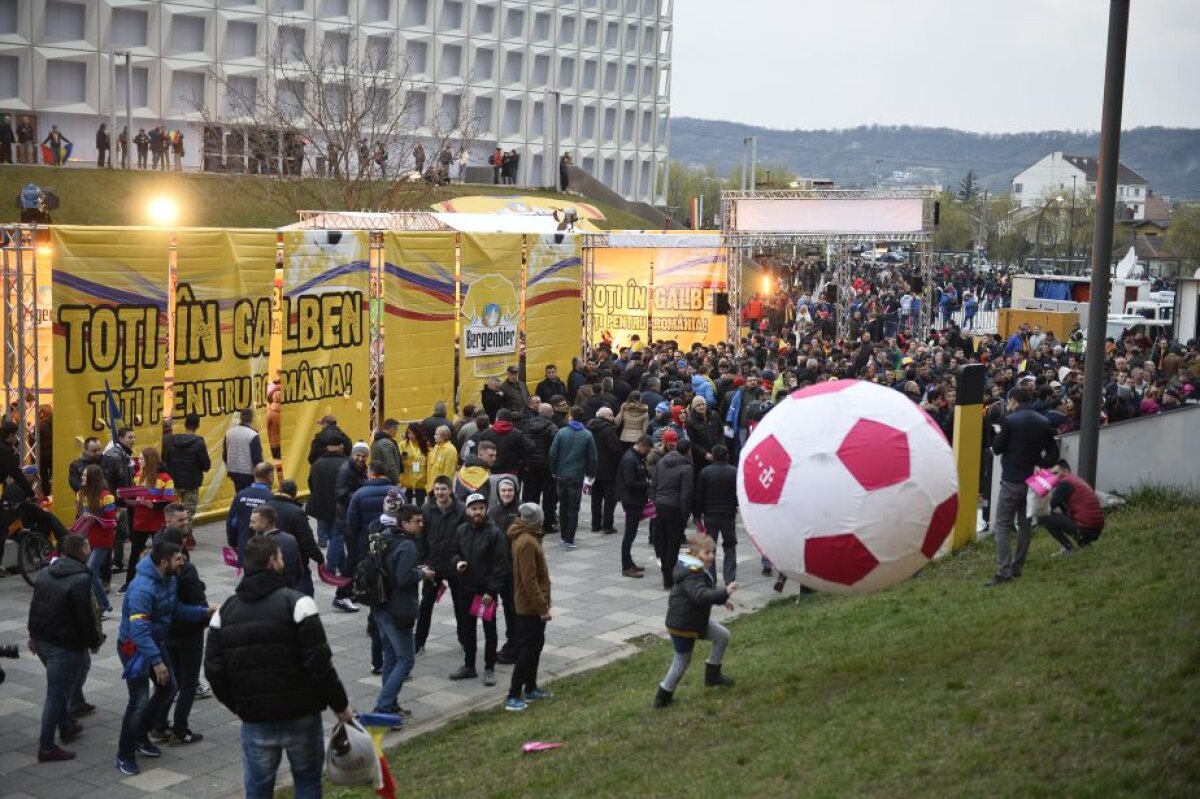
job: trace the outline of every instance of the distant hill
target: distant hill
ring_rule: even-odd
[[[841,187],[874,186],[877,160],[881,184],[956,185],[969,169],[973,169],[984,187],[993,191],[1009,191],[1014,175],[1050,152],[1060,150],[1069,154],[1090,155],[1098,154],[1098,132],[1050,131],[1007,134],[981,134],[952,129],[903,126],[868,126],[837,130],[777,130],[729,122],[682,117],[671,119],[671,157],[690,165],[711,165],[722,175],[741,162],[742,138],[757,135],[759,165],[781,164],[803,177],[831,178]],[[1121,161],[1145,176],[1156,194],[1174,199],[1200,199],[1200,129],[1149,127],[1124,131],[1121,143]]]

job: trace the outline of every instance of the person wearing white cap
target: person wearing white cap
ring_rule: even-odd
[[[544,646],[546,623],[551,620],[551,584],[542,544],[544,515],[541,507],[533,503],[523,503],[518,509],[518,515],[506,531],[512,549],[515,619],[517,630],[517,655],[505,708],[508,712],[526,709],[528,702],[549,698],[551,694],[538,688],[537,677],[540,655]]]
[[[476,618],[470,611],[477,597],[479,606],[484,609],[483,625],[485,640],[484,665],[484,686],[495,685],[494,668],[497,656],[497,629],[494,605],[503,586],[505,574],[507,542],[497,527],[487,517],[487,498],[479,493],[473,493],[466,498],[466,521],[457,529],[455,553],[450,560],[458,575],[459,602],[455,605],[458,636],[464,652],[464,664],[449,676],[453,680],[471,679],[478,676],[476,669],[477,631]]]

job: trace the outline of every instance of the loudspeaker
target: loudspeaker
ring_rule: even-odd
[[[959,367],[956,382],[956,403],[960,405],[978,405],[983,404],[986,372],[986,367],[981,364],[969,364]]]
[[[714,303],[713,301],[714,313],[717,315],[728,315],[730,312],[730,305],[729,294],[724,292],[719,292],[714,294]]]

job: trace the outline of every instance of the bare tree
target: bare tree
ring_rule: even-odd
[[[410,79],[408,60],[392,52],[395,39],[371,37],[363,47],[348,28],[324,31],[317,46],[307,46],[305,29],[281,27],[277,41],[264,54],[265,67],[250,73],[232,73],[215,67],[209,71],[217,88],[217,108],[200,107],[206,128],[205,155],[224,152],[227,168],[232,159],[234,172],[244,166],[249,190],[261,193],[264,199],[294,212],[304,209],[356,210],[397,210],[424,196],[429,185],[450,181],[449,165],[458,164],[461,152],[470,150],[478,128],[467,91],[443,93],[431,85]]]

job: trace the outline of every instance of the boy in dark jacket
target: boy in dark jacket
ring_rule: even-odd
[[[456,550],[451,562],[458,574],[459,603],[455,606],[459,640],[464,649],[464,665],[450,675],[451,680],[471,679],[478,676],[475,668],[477,644],[476,617],[469,612],[476,595],[480,598],[481,607],[489,611],[483,621],[485,640],[484,667],[484,686],[495,686],[494,668],[497,655],[497,628],[493,607],[496,603],[506,577],[505,573],[507,541],[501,532],[487,517],[487,500],[483,495],[476,493],[469,496],[466,503],[466,521],[459,528],[456,535]]]
[[[674,576],[674,584],[668,602],[666,625],[672,640],[674,656],[671,666],[658,688],[654,703],[655,708],[663,708],[672,704],[674,691],[688,668],[696,640],[702,638],[712,640],[712,652],[706,664],[705,686],[733,686],[733,679],[721,675],[723,654],[730,638],[729,630],[710,618],[712,606],[723,605],[732,610],[729,598],[738,588],[736,581],[717,589],[709,572],[715,561],[715,543],[708,536],[698,535],[689,539],[687,553],[680,556]]]
[[[375,704],[375,712],[401,715],[397,697],[402,685],[411,672],[415,656],[413,631],[418,614],[418,586],[424,579],[433,577],[433,571],[419,562],[419,551],[415,543],[423,524],[421,510],[413,505],[403,505],[400,489],[392,488],[385,500],[384,510],[379,517],[381,532],[372,535],[368,547],[378,547],[388,586],[386,604],[371,607],[370,614],[382,641],[382,686]]]
[[[696,484],[694,503],[694,510],[703,520],[707,534],[717,543],[719,539],[723,542],[723,578],[726,585],[736,580],[736,516],[738,507],[737,488],[737,468],[728,463],[728,448],[722,444],[716,444],[710,452],[712,462],[700,471]],[[710,573],[715,582],[715,561]]]

